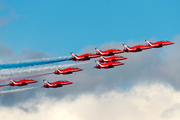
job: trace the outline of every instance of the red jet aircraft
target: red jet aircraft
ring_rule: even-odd
[[[130,47],[125,44],[123,44],[124,48],[124,51],[127,52],[139,52],[146,49],[150,49],[152,47],[145,45],[135,45],[137,46]]]
[[[0,87],[6,86],[10,85],[8,86],[21,86],[28,85],[29,84],[39,82],[35,80],[30,80],[22,79],[24,80],[15,81],[10,79],[10,83],[6,85],[0,85]]]
[[[106,58],[105,58],[101,56],[100,58],[102,58],[98,61],[101,62],[115,62],[121,60],[128,59],[126,57],[120,56],[113,56]]]
[[[74,72],[80,71],[84,70],[76,67],[68,67],[70,68],[60,69],[55,69],[57,70],[53,73],[58,75],[61,74],[65,75],[68,74],[72,74]]]
[[[78,56],[72,52],[70,52],[72,56],[71,60],[78,61],[90,60],[90,58],[95,58],[100,56],[92,53],[88,53],[81,55]]]
[[[43,84],[45,85],[41,87],[47,88],[51,88],[49,87],[53,88],[62,87],[63,85],[67,85],[72,84],[74,83],[66,80],[63,80],[50,83],[48,81],[44,80],[43,80],[45,84]]]
[[[107,49],[109,50],[102,51],[96,47],[96,49],[95,47],[96,53],[97,55],[106,56],[110,56],[116,54],[123,53],[124,51],[117,49]]]
[[[153,43],[149,42],[151,41],[145,40],[147,44],[147,46],[151,47],[156,48],[162,47],[166,45],[170,45],[174,44],[174,42],[164,41],[160,41]]]
[[[102,69],[103,67],[104,69],[113,68],[115,66],[124,65],[124,63],[118,62],[109,62],[101,64],[97,61],[96,62],[96,66],[94,68]]]

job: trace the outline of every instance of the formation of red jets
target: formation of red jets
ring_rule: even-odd
[[[90,60],[91,58],[95,58],[100,57],[99,61],[94,61],[96,62],[96,66],[94,68],[100,69],[104,68],[105,69],[112,68],[115,66],[123,65],[125,64],[121,62],[117,62],[120,60],[124,60],[128,58],[121,56],[113,56],[116,54],[127,52],[139,52],[143,50],[154,48],[159,48],[167,45],[171,45],[175,43],[167,41],[160,41],[152,43],[150,41],[146,40],[145,39],[146,45],[138,45],[131,47],[130,47],[125,44],[123,44],[124,48],[123,50],[115,49],[110,49],[103,51],[97,48],[95,48],[96,52],[96,54],[92,53],[88,53],[81,55],[77,55],[72,52],[70,52],[72,56],[70,60],[77,61],[81,61]],[[45,84],[41,87],[48,88],[53,88],[62,87],[63,85],[67,85],[72,84],[74,83],[66,80],[62,80],[50,83],[48,81],[44,80],[43,80]],[[25,79],[17,81],[11,80],[10,79],[10,83],[6,85],[0,85],[0,87],[7,86],[22,86],[37,82],[39,81],[34,80],[30,80]],[[68,67],[70,68],[60,69],[56,69],[54,73],[54,74],[58,75],[62,74],[64,75],[69,74],[73,74],[71,73],[80,71],[84,70],[76,67]],[[105,58],[102,56],[111,56],[106,58]]]

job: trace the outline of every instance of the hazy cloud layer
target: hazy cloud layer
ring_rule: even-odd
[[[172,41],[176,43],[170,46],[166,46],[162,48],[146,50],[138,53],[124,53],[119,55],[121,55],[129,58],[120,62],[125,62],[125,65],[116,67],[113,69],[92,69],[95,65],[94,59],[92,59],[90,64],[77,66],[84,70],[81,72],[74,73],[70,75],[50,75],[36,78],[32,78],[39,81],[36,85],[41,86],[43,85],[42,79],[46,79],[51,82],[58,80],[68,80],[74,82],[73,85],[61,88],[61,90],[54,90],[40,89],[36,91],[27,91],[27,94],[35,94],[36,92],[41,93],[47,94],[49,96],[61,99],[62,98],[69,94],[73,96],[80,94],[87,93],[92,93],[97,90],[101,93],[102,92],[112,90],[118,88],[126,89],[135,85],[139,83],[145,82],[150,83],[154,83],[158,82],[171,84],[175,89],[179,90],[180,83],[179,82],[179,72],[178,72],[180,68],[177,66],[180,66],[178,60],[180,59],[180,55],[178,54],[178,50],[180,43],[178,41],[180,37],[176,36]],[[98,47],[103,50],[113,48],[118,48],[123,49],[121,42],[117,43],[111,42],[108,47],[108,43]],[[16,94],[15,101],[10,102],[5,100],[7,99],[2,99],[2,105],[14,105],[18,100],[20,94]],[[141,43],[136,43],[131,40],[125,43],[131,46],[144,43],[144,41],[140,42]],[[85,50],[81,50],[85,52],[83,53],[90,52],[95,52],[94,47],[90,47]],[[29,99],[24,97],[20,101]],[[12,95],[7,95],[6,98],[14,96]],[[153,39],[150,39],[152,42],[157,40]]]
[[[44,53],[34,50],[30,49],[25,49],[16,57],[22,59],[22,60],[35,59],[39,59],[47,57]]]
[[[1,63],[7,64],[8,63],[12,63],[27,62],[36,61],[45,60],[58,58],[60,57],[54,57],[53,54],[46,54],[39,51],[34,50],[30,49],[25,49],[21,52],[17,54],[16,55],[14,51],[11,47],[4,45],[2,42],[0,45],[0,59]],[[66,58],[64,57],[70,57],[68,56],[62,56],[62,57]]]
[[[7,60],[11,58],[12,56],[13,58],[14,52],[14,51],[11,47],[7,46],[5,46],[5,45],[1,43],[0,46],[0,56],[1,60]]]
[[[133,87],[129,90],[123,92],[122,90],[115,90],[104,92],[101,94],[96,94],[96,92],[92,93],[79,95],[77,98],[72,99],[70,95],[60,100],[51,98],[47,96],[37,94],[39,98],[35,99],[31,99],[23,103],[17,104],[13,107],[0,107],[0,116],[5,116],[2,118],[8,120],[12,119],[19,120],[24,120],[22,119],[30,120],[35,118],[38,119],[55,120],[59,119],[68,120],[101,120],[99,119],[106,120],[112,119],[115,120],[135,120],[133,119],[142,120],[164,120],[165,117],[169,120],[178,120],[180,116],[179,111],[180,113],[180,106],[179,108],[180,103],[179,98],[180,100],[180,92],[174,90],[171,86],[167,85],[159,84],[153,84],[149,85],[145,84],[140,84]],[[11,116],[9,115],[9,111],[11,111]]]
[[[17,89],[13,90],[1,91],[0,94],[1,95],[9,94],[14,93],[21,92],[32,89],[35,89],[37,87],[33,87],[29,88]]]
[[[27,86],[34,86],[39,87],[39,89],[32,90],[19,93],[5,95],[0,97],[0,102],[2,114],[6,114],[9,109],[13,109],[14,114],[17,114],[23,112],[24,116],[19,116],[23,119],[25,115],[30,117],[27,118],[36,118],[43,119],[45,111],[47,118],[47,114],[54,114],[54,120],[60,117],[65,120],[68,119],[87,119],[111,119],[125,119],[129,120],[134,119],[144,120],[153,119],[160,120],[166,118],[174,120],[179,117],[177,113],[179,112],[179,91],[180,82],[179,78],[180,64],[179,62],[180,58],[179,52],[180,40],[179,42],[180,36],[176,36],[171,41],[175,42],[175,44],[161,48],[147,50],[137,53],[125,53],[119,54],[126,57],[129,59],[121,61],[125,63],[125,65],[116,67],[112,69],[92,69],[95,65],[94,58],[90,64],[77,66],[84,69],[82,72],[74,73],[70,75],[51,75],[34,78],[34,79],[40,81],[36,84],[30,85]],[[43,84],[42,79],[45,79],[51,82],[59,80],[68,80],[73,82],[73,84],[57,89],[42,89],[40,88]],[[118,48],[123,49],[121,42],[115,43],[116,42],[111,42],[98,47],[103,50],[114,48]],[[92,46],[84,49],[78,54],[89,52],[95,52],[94,47],[97,46]],[[131,40],[125,43],[130,46],[146,43],[144,41],[136,43]],[[5,88],[0,88],[0,90],[7,90],[12,87],[3,87]],[[152,41],[157,41],[155,37],[149,40]],[[103,99],[102,96],[108,97]],[[18,109],[17,113],[14,109]],[[42,110],[47,110],[48,108],[49,112]],[[110,110],[115,109],[114,112]]]

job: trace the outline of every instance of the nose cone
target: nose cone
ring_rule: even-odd
[[[68,82],[68,84],[73,84],[73,82]]]
[[[120,62],[118,62],[117,65],[124,65],[124,63]]]
[[[82,71],[84,69],[78,68],[78,71]]]
[[[35,83],[39,81],[34,80],[30,80],[29,83]]]
[[[124,61],[124,59],[127,59],[127,57],[122,57]]]
[[[164,45],[170,45],[174,44],[174,42],[164,42]]]
[[[124,65],[124,63],[120,63],[120,65]]]
[[[174,42],[169,42],[169,44],[174,44]]]

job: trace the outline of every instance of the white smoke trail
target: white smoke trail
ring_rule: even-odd
[[[12,90],[2,91],[1,90],[0,95],[3,95],[13,93],[20,92],[28,90],[38,88],[36,87],[30,87],[28,88],[18,89]]]
[[[14,69],[10,69],[7,71],[1,71],[0,76],[1,77],[5,77],[17,75],[28,74],[40,72],[50,71],[51,70],[55,70],[55,68],[60,68],[60,69],[68,67],[76,66],[78,65],[87,64],[91,62],[78,62],[80,63],[67,64],[61,65],[63,64],[59,65],[55,65],[51,66],[50,65],[42,67],[37,67],[25,68],[27,69],[23,68]]]

